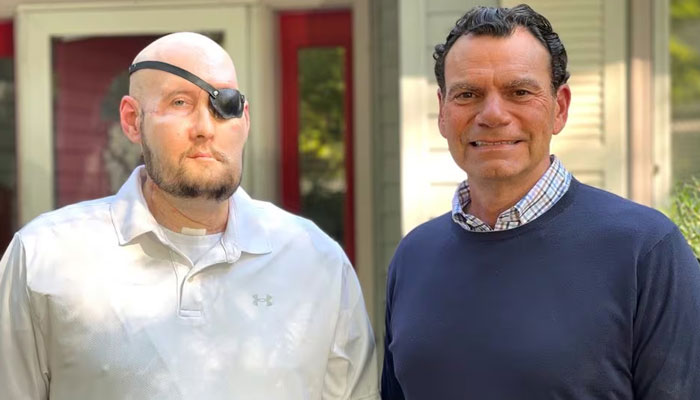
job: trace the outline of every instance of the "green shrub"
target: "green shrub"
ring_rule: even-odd
[[[688,182],[684,183],[678,187],[673,196],[671,205],[670,216],[680,229],[697,257],[700,258],[700,180],[694,177]]]

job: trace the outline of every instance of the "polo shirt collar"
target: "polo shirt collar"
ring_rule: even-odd
[[[158,237],[161,242],[168,243],[160,227],[148,208],[142,190],[141,181],[145,179],[146,173],[144,166],[139,166],[132,173],[116,194],[110,208],[111,218],[121,245],[127,244],[137,237],[149,232],[153,232]]]
[[[229,216],[222,242],[227,254],[227,258],[238,257],[232,256],[244,252],[254,254],[263,254],[271,252],[271,245],[268,232],[265,227],[262,206],[257,204],[240,186],[229,201]],[[142,183],[146,176],[145,166],[139,166],[134,170],[115,196],[110,209],[111,217],[121,246],[127,244],[137,237],[151,231],[164,244],[169,243],[161,227],[150,212],[142,192]]]
[[[240,249],[240,251],[253,254],[265,254],[271,252],[272,248],[268,232],[265,226],[265,221],[266,215],[263,209],[263,204],[255,201],[239,186],[229,202],[229,216],[223,242],[225,247],[234,245]]]

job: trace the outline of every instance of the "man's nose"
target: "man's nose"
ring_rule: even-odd
[[[489,94],[484,100],[482,104],[482,108],[476,117],[476,122],[481,126],[491,128],[506,125],[510,122],[511,117],[506,108],[507,106],[506,102],[500,94]]]
[[[193,131],[193,135],[197,138],[202,138],[206,139],[210,138],[214,135],[216,122],[214,113],[207,101],[207,103],[199,106],[195,118],[195,125]]]

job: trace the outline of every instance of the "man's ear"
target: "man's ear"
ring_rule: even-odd
[[[248,134],[250,127],[249,105],[248,100],[247,99],[244,105],[243,119],[244,118],[246,136]]]
[[[438,124],[439,130],[442,136],[446,138],[443,127],[444,123],[444,111],[443,102],[444,104],[443,94],[440,88],[437,88],[437,93],[439,108]]]
[[[555,110],[553,132],[554,136],[559,133],[563,130],[568,118],[568,112],[571,100],[571,89],[567,84],[563,84],[557,89],[555,105]]]
[[[138,100],[131,96],[125,94],[121,100],[119,110],[121,127],[126,137],[133,143],[141,144],[141,121],[142,117]]]

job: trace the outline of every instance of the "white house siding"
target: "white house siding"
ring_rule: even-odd
[[[387,268],[396,247],[401,237],[400,224],[401,211],[400,202],[400,186],[399,110],[398,105],[399,81],[398,0],[372,1],[372,57],[373,61],[372,72],[373,100],[372,104],[373,132],[372,150],[374,157],[373,181],[374,207],[373,217],[375,246],[374,260],[375,270],[375,301],[373,305],[375,318],[375,335],[380,343],[383,338],[384,326],[385,285]],[[378,349],[383,352],[383,346],[379,345]]]
[[[553,140],[552,151],[558,155],[579,180],[604,188],[624,196],[627,192],[627,172],[626,37],[626,16],[625,2],[621,0],[573,0],[564,2],[555,0],[534,0],[527,3],[547,17],[564,42],[569,55],[570,84],[573,96],[567,128]],[[437,126],[438,108],[436,94],[437,86],[432,69],[432,54],[434,45],[443,41],[456,20],[474,5],[511,7],[522,2],[512,1],[400,0],[401,72],[401,85],[402,209],[402,231],[406,233],[418,224],[449,210],[451,197],[458,182],[465,178],[465,173],[455,166]]]

